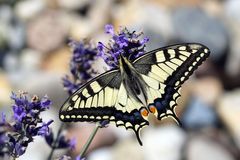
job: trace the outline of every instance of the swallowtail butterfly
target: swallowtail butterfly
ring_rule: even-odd
[[[149,113],[153,113],[160,121],[163,117],[171,116],[179,123],[180,123],[174,111],[175,106],[177,105],[176,101],[180,96],[179,90],[181,89],[181,86],[197,68],[209,56],[210,52],[206,46],[195,43],[188,43],[184,44],[173,45],[157,49],[149,52],[132,61],[127,57],[120,55],[118,68],[106,72],[94,78],[82,86],[66,100],[60,110],[59,117],[63,122],[80,121],[94,122],[107,120],[116,124],[116,126],[123,126],[127,129],[132,129],[135,133],[140,145],[142,145],[140,138],[140,129],[149,124],[148,117]]]

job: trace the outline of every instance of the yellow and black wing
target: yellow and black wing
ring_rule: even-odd
[[[209,49],[205,46],[200,44],[194,43],[187,43],[185,44],[173,45],[158,49],[145,54],[134,61],[133,65],[137,71],[141,75],[147,86],[148,107],[150,111],[154,113],[156,117],[160,120],[167,116],[173,116],[176,121],[180,123],[174,111],[174,107],[177,105],[176,101],[180,96],[180,92],[181,86],[197,68],[202,62],[206,60],[210,53]]]
[[[140,129],[146,125],[150,125],[148,121],[142,118],[141,114],[139,112],[140,108],[144,107],[141,103],[137,102],[134,98],[128,95],[125,87],[122,82],[122,78],[119,70],[112,70],[104,73],[88,82],[84,85],[68,98],[61,108],[59,115],[60,119],[65,122],[80,121],[95,122],[107,120],[116,124],[116,126],[123,126],[127,129],[131,129],[135,132],[137,137],[140,144],[142,144],[139,135]]]
[[[139,134],[141,128],[149,124],[145,116],[144,119],[139,111],[143,109],[144,111],[148,106],[148,110],[155,114],[159,120],[169,115],[174,117],[179,122],[175,114],[174,109],[177,99],[180,95],[179,91],[182,85],[199,65],[209,56],[209,49],[201,44],[182,44],[180,45],[174,45],[162,48],[149,52],[133,61],[132,64],[135,69],[143,81],[144,88],[146,88],[147,106],[143,106],[141,102],[137,101],[135,97],[128,93],[122,80],[122,76],[119,69],[112,70],[102,74],[88,82],[84,85],[68,98],[61,108],[59,115],[61,120],[66,122],[77,121],[81,121],[94,122],[107,120],[116,124],[116,126],[123,126],[127,129],[132,129],[136,134],[138,141],[142,145]]]

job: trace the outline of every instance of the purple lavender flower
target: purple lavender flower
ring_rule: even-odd
[[[1,114],[1,119],[0,123],[6,123],[6,115],[3,111]]]
[[[105,26],[105,33],[109,34],[114,35],[114,27],[112,25],[108,24],[106,25]]]
[[[103,120],[105,121],[101,121],[100,124],[100,128],[102,128],[107,127],[107,126],[109,123],[109,121],[107,120]]]
[[[85,41],[77,41],[71,40],[69,44],[72,49],[72,53],[73,53],[70,63],[70,71],[71,75],[67,75],[62,79],[64,88],[67,90],[70,95],[78,89],[82,84],[86,82],[90,79],[93,78],[93,75],[96,74],[91,66],[92,62],[94,61],[97,56],[97,48],[92,45],[92,44]],[[76,139],[66,139],[66,137],[62,135],[62,127],[60,127],[59,131],[59,135],[56,136],[56,139],[54,139],[53,133],[49,132],[51,133],[45,138],[47,142],[52,148],[53,153],[55,149],[59,149],[64,148],[74,149],[76,144]],[[51,154],[50,157],[52,156]]]
[[[14,147],[16,148],[14,148],[15,152],[15,155],[21,155],[25,152],[25,148],[23,147],[21,143],[17,142]]]
[[[76,138],[72,138],[72,140],[71,138],[68,144],[70,149],[73,150],[75,149],[77,142]]]
[[[1,114],[0,125],[0,156],[4,156],[4,155],[6,151],[6,145],[5,145],[8,140],[8,138],[6,134],[7,130],[6,114],[2,112]]]
[[[20,93],[20,96],[22,97],[18,97],[18,95],[13,92],[12,93],[12,94],[10,98],[13,100],[14,100],[14,101],[17,106],[22,106],[29,105],[29,102],[26,96],[26,93],[24,92]]]
[[[1,144],[5,143],[8,139],[8,138],[5,134],[1,133],[0,136],[0,147],[1,145]]]
[[[58,146],[55,147],[60,149],[63,148],[68,148],[72,150],[75,149],[76,143],[76,138],[68,139],[66,139],[66,137],[62,135],[61,135],[59,139]]]
[[[112,68],[116,68],[119,64],[118,60],[120,56],[120,54],[125,57],[126,57],[131,61],[132,61],[137,58],[144,54],[145,50],[144,52],[145,44],[150,40],[147,38],[140,39],[140,37],[143,33],[142,32],[138,33],[134,31],[133,32],[129,32],[127,28],[120,28],[120,29],[119,33],[114,34],[114,29],[112,25],[108,24],[105,27],[105,33],[109,34],[113,37],[112,38],[108,44],[109,45],[105,45],[101,42],[99,42],[97,47],[99,52],[99,56],[104,59],[105,62]]]
[[[69,76],[66,75],[66,76],[62,78],[63,82],[64,89],[65,87],[70,95],[71,94],[75,92],[81,85],[80,81],[79,83],[77,79],[76,80],[72,80]]]
[[[72,94],[77,89],[84,83],[88,80],[92,78],[93,69],[91,67],[91,63],[94,61],[97,54],[97,50],[92,44],[82,41],[78,42],[73,40],[71,40],[69,44],[72,49],[73,55],[70,62],[70,68],[71,76],[65,76],[63,79],[63,84],[69,93],[70,94]]]
[[[64,155],[61,156],[61,158],[60,156],[58,160],[73,160],[70,156]],[[80,158],[82,157],[78,156],[74,159],[77,160],[85,160],[85,158]]]
[[[46,96],[41,99],[40,100],[37,96],[33,96],[31,100],[29,98],[27,94],[22,92],[18,95],[12,92],[11,99],[16,103],[12,105],[13,111],[13,115],[12,122],[8,123],[6,120],[6,115],[2,116],[2,120],[0,123],[0,155],[8,154],[15,158],[20,156],[24,154],[29,144],[33,141],[34,137],[39,135],[44,136],[49,133],[49,125],[54,121],[52,120],[47,122],[43,122],[40,116],[41,112],[45,111],[51,104],[51,102]]]
[[[47,143],[52,149],[49,155],[48,159],[51,159],[55,150],[58,149],[71,149],[71,150],[75,149],[76,141],[76,139],[74,138],[70,139],[66,139],[66,138],[62,133],[64,126],[63,124],[62,124],[58,131],[58,133],[56,137],[55,138],[54,140],[54,135],[52,131],[53,130],[49,130],[49,135],[48,133],[45,137],[45,139]],[[58,159],[65,159],[69,157],[63,156],[62,156]]]
[[[48,98],[47,96],[44,96],[41,100],[40,102],[43,109],[49,109],[49,108],[52,103]]]
[[[60,156],[58,160],[71,160],[72,158],[71,157],[66,155],[62,155],[61,158]]]
[[[49,133],[50,128],[49,130],[49,125],[54,121],[52,120],[48,121],[47,123],[43,123],[40,127],[41,128],[37,129],[37,135],[43,136],[47,136],[50,132]]]
[[[14,118],[14,119],[19,122],[22,122],[22,119],[27,116],[26,115],[24,108],[23,109],[24,106],[19,105],[21,106],[15,105],[13,106]]]
[[[45,140],[50,147],[53,147],[54,137],[54,135],[51,129],[50,127],[48,132],[50,132],[44,136],[45,138]]]
[[[75,160],[85,160],[85,158],[81,158],[80,156],[77,156]]]

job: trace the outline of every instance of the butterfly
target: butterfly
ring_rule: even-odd
[[[140,137],[140,130],[145,126],[149,125],[148,116],[151,113],[155,115],[159,121],[166,117],[171,116],[180,124],[174,110],[177,105],[177,100],[180,96],[180,90],[182,85],[197,68],[210,55],[210,50],[204,45],[196,43],[186,43],[167,46],[151,51],[133,60],[120,54],[119,60],[119,66],[94,78],[83,85],[65,101],[60,110],[59,115],[60,120],[65,122],[80,121],[95,122],[107,120],[108,121],[116,124],[116,126],[123,126],[127,129],[132,129],[135,133],[140,145],[142,145]]]

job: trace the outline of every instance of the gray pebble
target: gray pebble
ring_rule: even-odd
[[[224,146],[219,143],[218,143],[212,139],[199,135],[201,136],[193,136],[188,143],[186,151],[186,159],[189,160],[234,160],[234,157],[226,150]]]
[[[187,108],[182,117],[182,122],[184,127],[193,129],[198,128],[204,127],[215,126],[217,122],[217,116],[212,107],[209,106],[196,97],[190,100],[190,103]]]
[[[201,43],[209,47],[211,51],[211,57],[215,60],[219,60],[223,55],[229,44],[228,39],[228,34],[226,29],[222,22],[217,19],[218,18],[211,17],[204,12],[204,11],[199,8],[195,8],[185,7],[184,8],[180,8],[175,11],[173,15],[173,22],[175,30],[176,39],[177,39],[184,42],[196,42]]]

